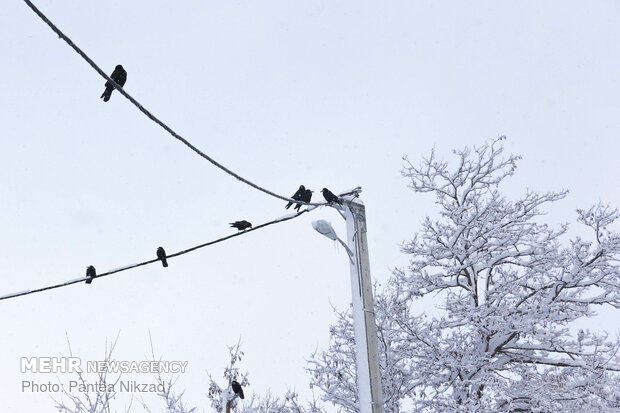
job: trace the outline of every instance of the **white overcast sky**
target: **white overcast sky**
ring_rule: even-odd
[[[99,2],[37,0],[35,4],[108,73],[120,62],[128,72],[126,90],[183,136],[234,171],[280,194],[291,195],[300,183],[316,191],[325,186],[338,191],[361,185],[367,210],[372,278],[384,284],[392,268],[406,263],[398,244],[412,237],[424,215],[436,212],[430,197],[409,191],[400,173],[404,153],[416,161],[434,146],[449,159],[451,150],[506,134],[506,150],[524,157],[506,189],[511,197],[532,189],[570,189],[570,196],[549,210],[549,222],[575,221],[574,209],[601,201],[620,205],[618,152],[620,132],[620,4],[616,1],[404,1],[382,2],[350,1],[109,1]],[[0,143],[0,295],[80,277],[89,264],[101,271],[154,257],[159,244],[171,253],[230,233],[227,222],[245,218],[256,225],[284,214],[284,203],[259,192],[222,173],[164,132],[116,92],[107,104],[99,100],[105,82],[20,0],[4,1],[0,15]],[[156,264],[84,284],[0,302],[2,337],[0,392],[4,412],[28,412],[54,408],[48,394],[21,393],[21,380],[56,381],[54,376],[19,374],[19,358],[68,354],[65,335],[69,335],[74,353],[88,360],[100,360],[107,339],[120,334],[116,359],[143,360],[149,351],[149,329],[158,355],[167,360],[187,360],[190,370],[179,378],[179,389],[187,388],[187,402],[206,408],[207,369],[219,380],[227,358],[226,346],[242,338],[246,355],[240,367],[250,372],[250,392],[283,394],[288,386],[309,397],[304,359],[327,343],[333,305],[342,310],[351,302],[347,254],[311,229],[311,220],[328,219],[342,235],[346,227],[334,210],[324,207],[300,218],[171,260],[167,270]],[[610,318],[601,327],[616,331],[618,324]]]

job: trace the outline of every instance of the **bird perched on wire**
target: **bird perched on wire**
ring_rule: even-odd
[[[236,221],[232,223],[230,223],[231,228],[236,228],[240,231],[250,228],[252,228],[252,224],[249,222],[245,220],[241,220],[243,221]]]
[[[244,395],[243,390],[241,386],[237,381],[233,380],[231,384],[232,389],[234,393],[240,397],[242,399],[244,399]]]
[[[168,267],[167,258],[167,256],[165,250],[161,246],[157,248],[157,257],[162,263],[163,267]]]
[[[304,193],[300,199],[299,200],[307,203],[311,202],[312,196],[313,191],[312,191],[309,189],[305,189]],[[302,205],[303,204],[298,203],[295,207],[296,210],[299,211]]]
[[[91,284],[93,279],[96,278],[96,270],[94,266],[91,265],[87,267],[86,272],[86,276],[89,278],[85,281],[86,283],[87,284]]]
[[[111,79],[115,82],[121,87],[123,87],[127,79],[127,73],[123,67],[119,63],[116,67],[110,76]],[[108,102],[115,87],[110,81],[107,81],[105,85],[105,89],[101,97],[106,102]]]
[[[328,203],[336,203],[342,205],[342,201],[328,189],[323,187],[322,191],[321,191],[325,199]]]
[[[291,198],[295,200],[301,200],[304,196],[306,190],[304,186],[305,185],[300,185],[300,186],[293,196]],[[294,202],[288,202],[286,206],[284,207],[287,209],[291,207],[293,203]],[[297,204],[297,206],[301,207],[301,204]]]

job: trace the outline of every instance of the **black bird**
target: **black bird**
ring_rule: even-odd
[[[85,284],[91,284],[93,279],[96,278],[96,270],[94,266],[91,265],[87,267],[86,272],[86,276],[89,277],[85,282],[87,283]]]
[[[304,196],[306,190],[304,186],[305,185],[300,185],[300,187],[299,188],[291,198],[295,200],[302,200],[302,199]],[[288,203],[285,208],[287,209],[291,207],[293,203],[294,202],[288,202]],[[302,204],[296,204],[300,206]]]
[[[311,189],[306,189],[304,192],[303,196],[299,199],[300,201],[307,202],[309,203],[311,200],[313,191],[309,190]],[[299,211],[302,205],[303,204],[297,204],[295,207],[296,210]]]
[[[231,384],[232,388],[232,389],[236,395],[237,394],[241,399],[244,399],[244,395],[243,390],[241,386],[237,381],[233,380]]]
[[[322,191],[321,191],[325,199],[328,203],[332,203],[334,202],[338,204],[342,205],[342,201],[335,195],[329,190],[327,188],[323,188]]]
[[[127,73],[123,67],[119,63],[116,67],[110,76],[110,78],[116,82],[119,86],[123,87],[127,79]],[[101,97],[106,103],[110,98],[112,93],[115,87],[110,81],[107,81],[105,85],[105,89]]]
[[[167,258],[165,250],[161,246],[157,248],[157,256],[159,260],[161,260],[163,267],[168,267]]]
[[[236,221],[232,223],[230,223],[230,226],[236,228],[240,231],[250,228],[252,228],[252,224],[249,222],[245,220],[241,220],[243,221]]]

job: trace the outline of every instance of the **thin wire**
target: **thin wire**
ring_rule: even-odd
[[[68,37],[55,26],[30,0],[23,0],[50,28],[72,48],[94,69],[107,81],[114,85],[116,89],[150,119],[160,126],[175,138],[183,143],[196,153],[220,169],[244,183],[267,194],[285,201],[292,201],[292,202],[315,206],[326,205],[326,203],[312,203],[294,200],[290,198],[277,194],[254,183],[246,179],[222,165],[196,147],[156,117],[114,81]]]
[[[62,283],[30,290],[27,290],[5,295],[0,297],[0,301],[59,288],[86,281],[96,279],[154,263],[161,261],[157,258],[117,268],[104,273],[98,274],[93,278],[87,276],[66,281]],[[242,231],[211,241],[180,251],[172,254],[166,255],[166,259],[174,258],[194,251],[201,248],[225,241],[235,237],[245,235],[251,232],[268,226],[273,224],[280,223],[296,218],[305,213],[313,210],[317,207],[310,207],[295,214],[290,214],[262,224],[246,230]]]
[[[252,231],[260,229],[270,225],[287,221],[298,217],[304,213],[309,212],[317,208],[317,206],[311,206],[306,209],[300,211],[295,214],[290,214],[243,231],[239,232],[211,241],[199,245],[171,254],[166,255],[166,259],[174,258],[194,251],[201,248],[225,241],[232,238],[246,234]],[[65,282],[32,290],[27,290],[0,296],[0,301],[63,287],[86,281],[92,278],[87,276],[65,281]],[[161,261],[157,258],[138,263],[119,267],[104,273],[98,274],[93,279],[103,277],[136,268]],[[354,195],[356,198],[361,190],[359,187],[339,195],[341,196]]]

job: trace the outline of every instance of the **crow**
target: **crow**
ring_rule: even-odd
[[[127,79],[127,73],[123,67],[119,63],[116,67],[110,76],[111,79],[115,82],[121,87],[123,87]],[[108,102],[115,87],[110,81],[106,81],[104,93],[101,96],[105,102]]]
[[[252,228],[252,224],[249,222],[245,220],[241,220],[243,221],[236,221],[232,223],[230,223],[231,228],[233,227],[238,229],[239,231],[244,230],[250,228]]]
[[[86,276],[89,277],[85,282],[87,283],[85,284],[91,284],[93,279],[96,278],[96,270],[94,266],[91,265],[87,267],[86,272]]]
[[[303,196],[298,200],[305,202],[311,202],[312,194],[314,192],[309,189],[305,189]],[[298,203],[295,207],[296,210],[299,211],[302,205]]]
[[[236,395],[237,394],[241,399],[244,399],[244,395],[243,390],[241,386],[237,381],[233,380],[231,384],[232,388],[232,389]]]
[[[335,195],[329,190],[327,188],[323,188],[322,191],[321,191],[325,199],[328,203],[332,203],[334,202],[338,204],[342,205],[342,201]]]
[[[163,267],[168,267],[167,258],[165,250],[164,251],[163,247],[158,247],[157,252],[157,256],[159,260],[161,260]]]
[[[302,200],[302,199],[304,196],[306,190],[304,186],[305,185],[300,185],[300,187],[299,188],[291,198],[295,200]],[[288,202],[288,204],[284,207],[287,209],[291,207],[293,203],[294,202]],[[299,205],[301,204],[296,204]]]

